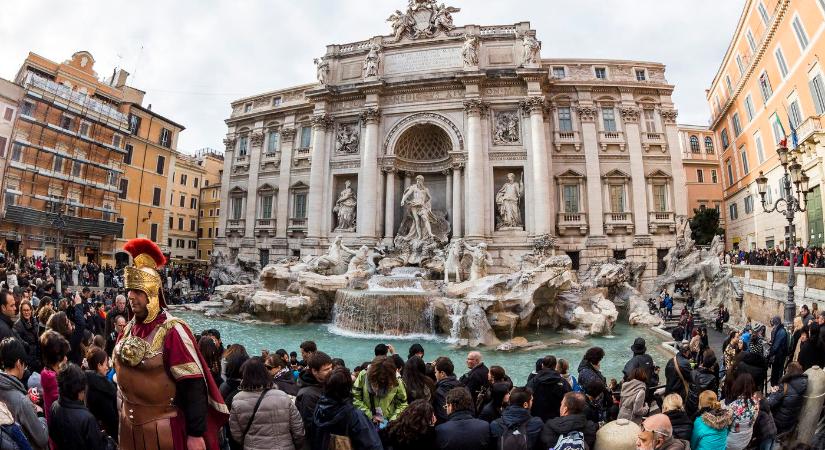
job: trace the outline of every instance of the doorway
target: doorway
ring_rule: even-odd
[[[808,233],[808,246],[819,247],[825,242],[823,236],[825,225],[823,222],[823,212],[821,200],[821,193],[820,186],[816,186],[810,193],[807,198],[807,211]]]

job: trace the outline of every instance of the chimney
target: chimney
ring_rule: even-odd
[[[150,110],[152,109],[152,104],[148,104],[147,109]]]
[[[128,72],[122,69],[118,69],[116,77],[116,81],[115,86],[116,87],[120,88],[125,86],[127,78],[130,74]]]

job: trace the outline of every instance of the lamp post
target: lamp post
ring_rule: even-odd
[[[795,231],[793,223],[796,213],[806,212],[807,196],[809,189],[809,178],[805,173],[795,154],[786,147],[782,146],[776,150],[784,171],[782,182],[784,189],[781,196],[771,205],[766,204],[765,196],[768,188],[768,180],[760,170],[760,175],[756,180],[763,210],[767,213],[778,212],[785,215],[788,225],[788,245],[791,258],[788,277],[788,294],[785,302],[784,321],[789,327],[792,323],[796,312],[794,297],[795,277],[794,268],[796,263],[795,248]],[[796,192],[795,196],[793,189],[794,185]]]
[[[56,283],[58,295],[62,295],[62,287],[61,264],[60,257],[62,250],[62,235],[66,225],[65,221],[63,217],[64,213],[64,209],[63,204],[60,204],[55,218],[52,224],[56,228],[58,233],[57,242],[57,247],[55,261],[56,259],[56,273],[57,277]]]

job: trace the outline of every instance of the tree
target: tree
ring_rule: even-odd
[[[703,209],[694,209],[694,215],[690,222],[692,233],[692,238],[697,245],[709,245],[715,235],[723,235],[725,230],[719,227],[719,212],[714,208],[707,208]]]

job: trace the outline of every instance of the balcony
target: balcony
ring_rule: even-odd
[[[267,219],[257,219],[256,222],[255,229],[256,233],[261,233],[274,232],[276,227],[276,219],[272,218]]]
[[[797,133],[798,143],[801,145],[805,143],[805,141],[818,132],[822,132],[822,128],[821,121],[819,116],[810,116],[804,121],[800,124],[796,131]]]
[[[24,81],[24,85],[28,88],[34,88],[42,90],[55,95],[65,100],[76,104],[82,108],[113,120],[124,128],[128,128],[128,120],[127,115],[108,105],[71,89],[67,86],[55,82],[39,76],[33,73],[28,73]]]
[[[609,235],[624,234],[633,234],[634,227],[633,218],[633,214],[629,212],[610,212],[604,214],[604,225],[605,233]]]
[[[289,231],[304,231],[307,229],[307,225],[308,219],[306,218],[290,218],[289,223]]]
[[[618,145],[621,151],[624,151],[626,147],[626,142],[625,137],[623,132],[619,131],[600,131],[598,134],[598,140],[601,147],[603,151],[607,150],[609,145]]]
[[[664,133],[646,132],[641,132],[641,140],[642,146],[645,151],[650,151],[651,146],[657,146],[661,148],[662,152],[665,152],[667,149],[667,144],[666,139]]]
[[[560,151],[562,145],[570,145],[574,146],[576,151],[580,151],[582,144],[579,132],[577,131],[556,131],[554,138],[554,143],[556,151]]]
[[[586,235],[588,230],[587,213],[572,213],[560,212],[557,217],[557,225],[559,236],[572,235]]]
[[[245,233],[245,219],[229,219],[227,222],[227,234],[237,233],[242,237]]]
[[[648,221],[649,231],[651,234],[662,233],[675,233],[676,228],[675,215],[673,212],[650,212]]]

